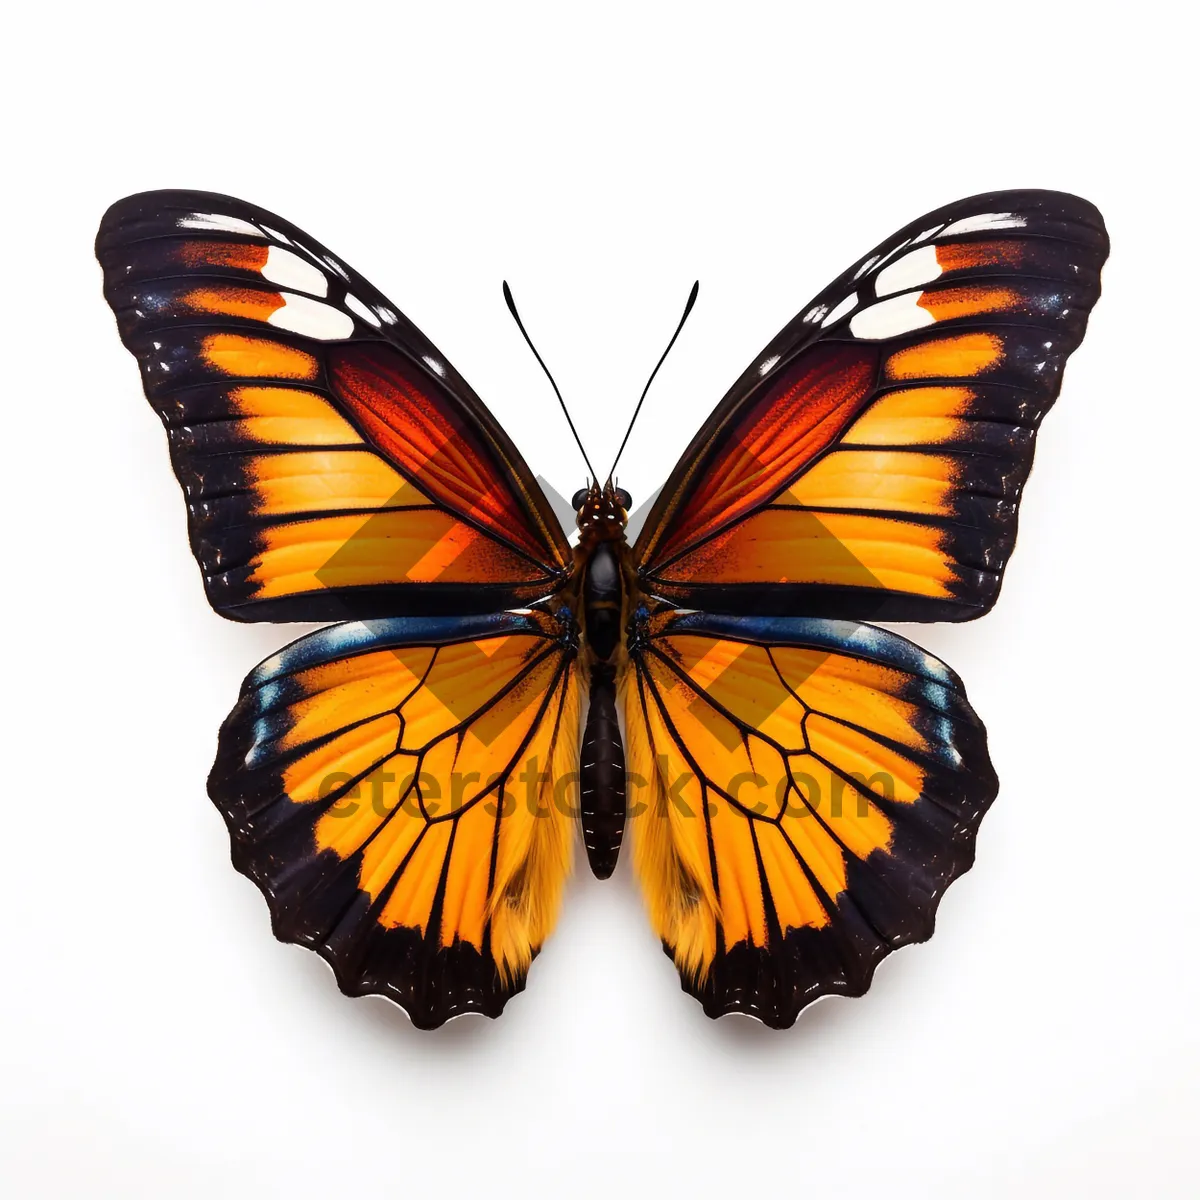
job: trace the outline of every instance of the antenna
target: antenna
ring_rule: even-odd
[[[633,427],[649,389],[654,379],[678,337],[697,299],[699,284],[698,279],[693,285],[678,325],[667,346],[651,374],[636,406],[630,422],[606,480],[611,482],[614,472],[632,431]]]
[[[598,477],[591,464],[568,411],[559,388],[538,351],[532,342],[519,316],[509,285],[503,281],[503,293],[507,306],[527,344],[550,382],[566,418],[568,424],[593,479],[598,482]]]

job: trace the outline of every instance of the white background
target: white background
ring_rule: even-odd
[[[206,3],[21,7],[6,14],[3,354],[6,784],[3,793],[0,1189],[16,1197],[743,1195],[1172,1197],[1195,1194],[1197,1095],[1195,645],[1196,271],[1194,32],[1169,4],[1062,4],[627,6]],[[637,499],[658,485],[713,403],[758,350],[817,290],[885,235],[934,206],[985,189],[1030,186],[1074,190],[1101,206],[1114,243],[1101,301],[1044,430],[1023,508],[1021,542],[996,611],[977,624],[905,630],[958,669],[988,727],[1002,794],[982,827],[977,868],[949,892],[934,941],[889,959],[866,999],[821,1003],[786,1034],[703,1016],[647,929],[626,863],[609,884],[576,877],[558,930],[505,1015],[420,1034],[382,1000],[345,1000],[316,956],[273,941],[261,896],[228,866],[225,830],[203,791],[218,728],[247,669],[300,630],[227,624],[206,608],[161,430],[103,301],[90,242],[106,205],[141,188],[192,187],[236,194],[284,214],[357,266],[417,322],[481,393],[537,470],[569,495],[584,474],[551,395],[501,303],[506,276],[597,460],[605,461],[696,276],[700,303],[650,397],[620,477]]]

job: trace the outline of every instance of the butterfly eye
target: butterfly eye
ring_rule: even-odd
[[[615,488],[615,497],[617,502],[621,508],[628,512],[632,503],[632,499],[629,493],[621,488]]]
[[[577,491],[572,498],[571,503],[571,507],[577,512],[581,509],[589,494],[589,489],[584,488]]]

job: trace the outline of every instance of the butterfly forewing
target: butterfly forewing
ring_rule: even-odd
[[[639,536],[635,552],[645,591],[681,605],[715,611],[910,620],[971,619],[993,606],[1015,540],[1019,497],[1031,465],[1037,425],[1059,392],[1065,360],[1082,339],[1108,247],[1103,223],[1093,206],[1075,197],[1049,192],[1006,192],[975,197],[930,214],[895,235],[819,296],[768,346],[723,400],[676,469]]]
[[[187,498],[192,543],[212,605],[224,615],[246,620],[308,620],[417,613],[493,611],[539,598],[560,586],[571,556],[558,523],[520,456],[476,396],[433,345],[370,284],[312,238],[274,215],[235,199],[203,193],[157,192],[120,200],[105,216],[96,242],[109,299],[125,343],[138,359],[147,396],[167,426],[173,462]]]

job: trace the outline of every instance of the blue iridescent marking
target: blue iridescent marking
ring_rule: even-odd
[[[246,688],[261,688],[282,677],[341,658],[394,647],[479,639],[515,632],[541,634],[541,628],[527,616],[518,613],[502,612],[462,617],[402,617],[338,624],[305,636],[262,662],[247,678]]]
[[[799,645],[857,656],[940,684],[956,692],[961,692],[961,684],[950,668],[911,641],[881,628],[852,621],[818,618],[775,616],[736,616],[689,612],[673,619],[665,633],[689,632],[787,645]]]

